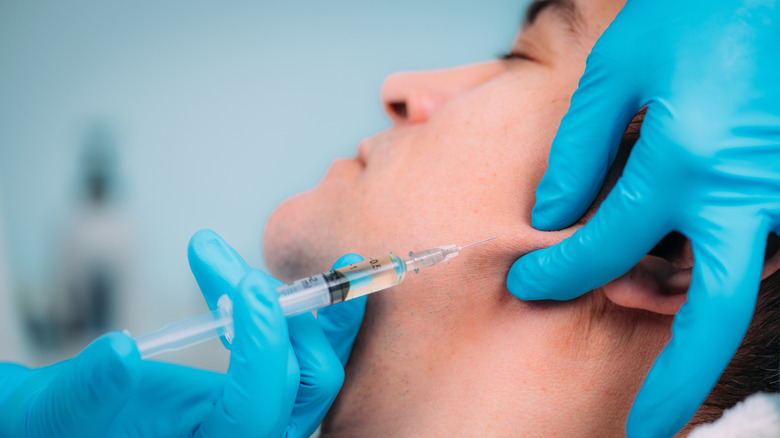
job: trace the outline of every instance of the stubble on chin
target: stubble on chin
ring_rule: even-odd
[[[335,259],[330,260],[332,254],[336,250],[334,236],[335,231],[333,225],[324,224],[317,220],[320,216],[311,212],[296,211],[294,208],[287,211],[281,210],[286,206],[281,206],[278,210],[274,212],[267,223],[263,242],[264,256],[270,274],[281,281],[287,282],[328,270]]]

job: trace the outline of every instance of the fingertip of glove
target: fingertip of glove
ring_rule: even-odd
[[[216,304],[216,300],[225,293],[230,293],[247,273],[251,269],[236,251],[225,242],[221,237],[211,230],[205,229],[195,233],[190,240],[188,247],[188,259],[191,270],[209,305],[213,309]]]
[[[519,267],[520,260],[517,260],[512,266],[507,276],[506,284],[507,288],[511,294],[520,299],[525,299],[522,295],[522,273],[521,275],[522,268]]]
[[[190,249],[197,249],[202,246],[210,243],[216,241],[222,241],[221,237],[217,233],[210,229],[202,229],[193,234],[190,240],[189,245]]]
[[[220,253],[224,253],[229,246],[227,244],[217,233],[209,229],[204,229],[195,233],[191,238],[188,245],[188,258],[191,263],[195,260],[206,258],[217,250]]]
[[[98,338],[89,348],[80,366],[90,366],[94,372],[92,381],[102,390],[106,391],[112,388],[115,392],[122,393],[134,388],[139,383],[141,376],[140,365],[141,361],[140,354],[135,343],[128,335],[118,332],[112,332]]]
[[[535,256],[531,255],[526,255],[515,261],[510,269],[507,278],[506,285],[509,292],[517,298],[523,300],[533,300],[540,299],[529,286],[525,280],[527,276],[529,259]]]
[[[534,228],[541,231],[555,231],[560,230],[569,226],[571,222],[567,219],[556,205],[552,202],[537,201],[532,211],[531,225]],[[539,197],[543,196],[537,195]]]
[[[138,355],[138,351],[135,343],[128,334],[120,332],[110,332],[101,337],[106,342],[107,342],[110,348],[115,351],[118,357],[129,357]]]
[[[337,269],[348,265],[358,263],[364,260],[363,256],[353,253],[349,253],[340,257],[333,265],[333,269]]]

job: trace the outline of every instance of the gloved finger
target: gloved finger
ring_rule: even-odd
[[[367,295],[320,309],[317,313],[317,319],[325,335],[340,361],[342,366],[346,366],[354,341],[361,325],[365,310]],[[345,254],[334,264],[333,269],[339,268],[363,261],[363,257],[356,254]]]
[[[540,230],[557,230],[567,227],[581,217],[596,197],[618,150],[623,132],[641,106],[636,98],[629,93],[629,87],[619,75],[614,74],[614,66],[608,64],[603,55],[594,49],[587,61],[587,66],[578,88],[572,96],[570,108],[562,120],[551,148],[548,167],[536,191],[536,202],[532,212],[532,226]]]
[[[21,384],[31,376],[41,370],[30,369],[24,366],[15,363],[3,362],[0,365],[0,406],[4,405],[7,398],[11,396]],[[4,422],[3,414],[6,412],[0,408],[0,427]]]
[[[242,281],[233,299],[233,314],[235,335],[229,368],[222,399],[204,421],[196,433],[197,437],[248,436],[279,436],[283,433],[293,406],[283,401],[293,399],[285,392],[296,391],[296,387],[289,388],[286,384],[290,344],[288,337],[287,323],[281,309],[275,288],[280,283],[259,271],[251,271]]]
[[[208,305],[211,310],[216,309],[219,298],[225,295],[231,296],[237,288],[241,280],[252,270],[238,253],[217,234],[211,230],[206,230],[197,231],[192,237],[188,246],[188,259],[191,270]],[[225,338],[221,337],[222,344],[229,350],[233,347]]]
[[[24,423],[19,425],[18,433],[10,436],[40,437],[63,436],[76,436],[83,437],[102,436],[121,408],[130,397],[140,381],[141,375],[141,362],[140,355],[132,339],[125,334],[114,332],[100,337],[74,358],[61,366],[56,374],[37,397],[28,397],[23,404],[28,406],[16,406],[15,409],[29,410]],[[44,379],[49,378],[45,374],[40,377]],[[28,384],[35,385],[35,381]]]
[[[638,262],[671,229],[660,206],[663,195],[651,185],[654,177],[651,163],[655,161],[640,138],[627,162],[623,174],[590,221],[573,235],[556,245],[527,254],[515,262],[510,270],[507,280],[508,290],[517,297],[525,300],[548,299],[565,300],[577,297],[618,277]]]
[[[226,378],[224,373],[178,365],[180,364],[143,360],[141,364],[142,376],[139,384],[130,400],[124,405],[110,426],[101,436],[106,437],[187,437],[192,436],[194,425],[200,424],[221,398]]]
[[[188,248],[188,258],[191,270],[211,310],[216,309],[219,298],[226,294],[230,295],[251,269],[239,254],[218,235],[214,231],[206,229],[196,232],[191,238]]]
[[[687,301],[675,317],[672,330],[672,338],[651,369],[635,401],[629,416],[627,428],[629,437],[643,437],[672,436],[688,422],[719,378],[737,349],[750,323],[755,306],[762,268],[768,228],[757,217],[736,219],[732,217],[728,224],[712,227],[698,241],[692,238],[695,264]]]
[[[308,312],[288,319],[290,338],[300,370],[300,382],[290,422],[287,431],[287,437],[309,437],[313,433],[331,405],[341,387],[344,377],[344,371],[343,367],[314,316]]]

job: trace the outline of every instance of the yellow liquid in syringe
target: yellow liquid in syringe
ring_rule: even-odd
[[[343,296],[343,300],[347,300],[352,299],[372,293],[401,283],[407,270],[405,262],[395,255],[391,253],[373,258],[335,270],[345,276],[350,286]]]

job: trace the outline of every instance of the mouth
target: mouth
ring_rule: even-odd
[[[364,168],[367,164],[367,159],[369,147],[366,141],[361,141],[358,148],[357,154],[355,158]]]

